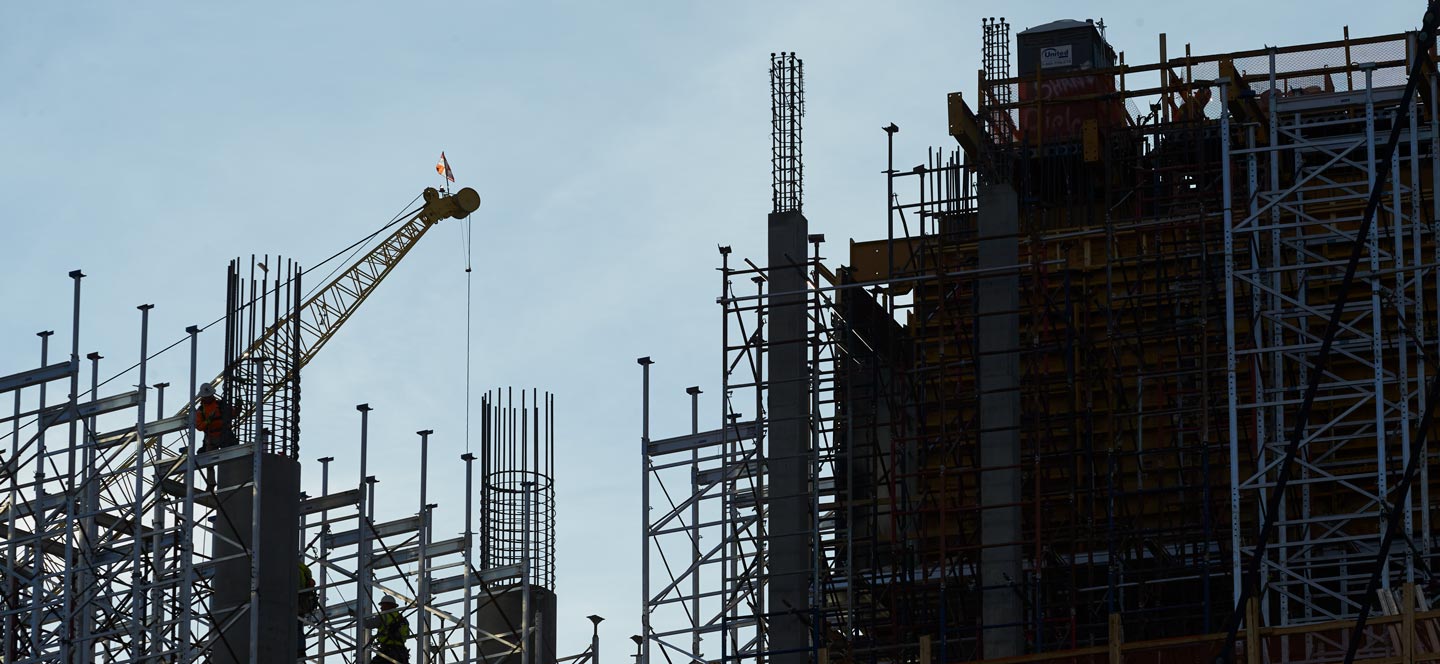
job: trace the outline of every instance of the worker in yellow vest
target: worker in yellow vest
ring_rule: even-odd
[[[379,606],[381,613],[366,620],[366,627],[376,630],[372,640],[380,657],[380,661],[397,664],[404,664],[410,662],[410,653],[407,642],[411,635],[408,623],[398,611],[396,599],[388,595],[381,600]]]
[[[299,564],[299,594],[297,602],[297,656],[303,660],[306,648],[304,633],[306,624],[305,619],[318,608],[318,595],[314,578],[310,568],[301,560]]]

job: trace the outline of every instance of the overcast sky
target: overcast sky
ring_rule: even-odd
[[[946,135],[945,93],[974,94],[982,17],[1005,14],[1016,30],[1061,18],[1104,18],[1112,44],[1133,64],[1155,61],[1159,32],[1168,32],[1172,55],[1191,43],[1196,54],[1338,39],[1346,22],[1357,37],[1417,27],[1423,2],[1216,2],[1025,2],[1013,7],[956,2],[468,3],[3,3],[0,12],[0,375],[32,367],[39,351],[34,332],[54,328],[60,353],[69,348],[69,270],[87,272],[81,354],[98,349],[113,372],[138,359],[138,304],[151,303],[155,346],[222,315],[224,262],[235,255],[280,253],[312,265],[382,225],[436,178],[432,164],[444,149],[460,185],[479,189],[485,203],[474,219],[474,386],[537,387],[557,394],[559,651],[572,655],[588,643],[587,613],[601,614],[608,659],[629,650],[640,612],[639,355],[654,357],[655,437],[689,431],[688,384],[705,388],[701,412],[714,413],[719,356],[717,243],[763,260],[764,215],[770,208],[768,54],[796,50],[806,63],[805,209],[833,264],[845,263],[846,240],[884,236],[884,124],[898,123],[897,162],[904,168],[924,161],[925,147],[954,145]],[[304,486],[319,493],[318,456],[335,456],[333,483],[354,484],[359,402],[370,402],[382,520],[415,512],[417,429],[434,429],[432,487],[441,538],[460,533],[465,371],[465,255],[457,222],[447,222],[428,234],[304,374]],[[185,382],[182,358],[165,356],[148,381]],[[201,376],[218,373],[218,351],[210,344]]]

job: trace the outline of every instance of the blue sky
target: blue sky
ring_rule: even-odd
[[[885,123],[898,123],[897,162],[903,167],[923,162],[925,147],[952,145],[945,133],[945,94],[958,89],[974,96],[981,17],[1004,13],[1016,30],[1061,18],[1104,18],[1111,42],[1134,64],[1155,60],[1158,33],[1167,31],[1172,55],[1190,41],[1196,54],[1338,39],[1345,23],[1356,37],[1397,32],[1417,26],[1423,3],[1029,2],[1012,7],[958,2],[496,3],[7,3],[0,7],[0,234],[0,375],[30,367],[38,353],[34,331],[55,328],[58,347],[69,348],[69,269],[87,272],[81,352],[101,351],[113,371],[138,358],[138,304],[150,303],[156,344],[222,314],[224,262],[235,255],[282,253],[311,265],[378,227],[436,178],[432,164],[446,150],[460,184],[480,190],[485,203],[474,220],[474,385],[539,387],[557,394],[559,650],[577,653],[588,641],[587,613],[602,614],[608,653],[628,652],[639,614],[639,355],[654,356],[655,436],[689,431],[688,384],[706,387],[701,412],[714,412],[719,335],[717,244],[732,244],[739,256],[763,257],[764,213],[769,209],[768,54],[796,50],[806,66],[806,211],[813,231],[826,233],[831,263],[844,263],[845,239],[883,236]],[[413,513],[417,429],[434,429],[432,460],[456,459],[464,450],[465,251],[455,222],[433,230],[305,373],[303,450],[306,488],[319,492],[318,456],[335,456],[335,481],[356,476],[357,403],[370,402],[379,469],[382,518]],[[431,475],[440,531],[460,532],[460,463],[436,463]],[[183,382],[182,365],[167,355],[151,377]]]

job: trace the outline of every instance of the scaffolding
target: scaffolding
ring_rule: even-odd
[[[639,358],[643,373],[642,488],[643,550],[641,660],[738,661],[813,662],[829,641],[843,581],[837,576],[836,460],[833,435],[836,344],[832,300],[816,286],[835,277],[823,265],[820,250],[825,236],[810,233],[802,211],[803,62],[792,52],[771,55],[772,159],[772,210],[768,220],[770,239],[768,266],[732,265],[730,247],[720,247],[722,359],[719,427],[701,431],[698,387],[689,388],[693,430],[687,435],[652,440],[649,429],[651,358]]]
[[[1263,608],[1267,624],[1286,625],[1352,618],[1369,599],[1357,595],[1373,566],[1388,509],[1402,510],[1404,545],[1390,552],[1380,576],[1384,589],[1427,579],[1431,549],[1428,463],[1421,466],[1419,493],[1397,504],[1389,497],[1408,459],[1431,368],[1425,360],[1437,344],[1434,325],[1426,321],[1426,302],[1440,295],[1433,274],[1437,259],[1431,202],[1437,163],[1435,113],[1431,107],[1422,133],[1419,97],[1411,104],[1409,126],[1394,128],[1400,92],[1416,49],[1412,35],[1381,44],[1380,61],[1361,64],[1336,86],[1330,72],[1294,79],[1294,55],[1271,50],[1261,75],[1221,80],[1220,99],[1230,99],[1234,87],[1257,98],[1258,119],[1227,112],[1221,120],[1228,206],[1225,215],[1227,317],[1233,322],[1227,346],[1232,384],[1250,384],[1231,393],[1228,405],[1233,457],[1244,456],[1248,464],[1231,463],[1231,501],[1242,509],[1261,509],[1264,493],[1278,481],[1278,465],[1300,408],[1297,397],[1308,382],[1339,290],[1350,286],[1350,304],[1342,311],[1328,365],[1323,368],[1291,484],[1298,488],[1281,497],[1280,518],[1263,563],[1263,585],[1274,597]],[[1366,200],[1379,181],[1378,149],[1392,128],[1400,130],[1402,148],[1394,153],[1381,210],[1367,238],[1354,285],[1345,280],[1346,259],[1357,235]],[[1235,527],[1230,535],[1235,569],[1254,555],[1247,528]],[[1321,90],[1297,95],[1291,91],[1308,87]],[[1423,85],[1434,89],[1433,75]]]
[[[643,578],[646,634],[642,647],[642,662],[653,656],[672,661],[739,661],[775,655],[769,643],[770,622],[778,617],[796,616],[816,630],[835,622],[830,614],[843,607],[834,599],[845,592],[836,569],[835,456],[831,427],[834,407],[834,331],[828,298],[814,288],[804,295],[808,325],[805,344],[809,374],[804,387],[812,414],[804,423],[810,445],[803,462],[815,488],[803,495],[809,513],[806,537],[818,549],[807,565],[808,608],[774,607],[768,600],[772,577],[768,567],[771,490],[768,470],[775,462],[768,441],[767,395],[770,385],[765,363],[771,348],[764,332],[768,306],[768,268],[731,266],[729,247],[721,247],[724,366],[721,383],[721,428],[700,430],[699,387],[688,389],[692,411],[691,433],[652,440],[646,416],[643,447],[646,574]],[[823,238],[814,235],[806,262],[808,279],[824,279],[819,251]],[[649,377],[653,362],[649,357],[639,359],[644,375],[643,403],[647,417],[650,408]],[[814,633],[810,642],[824,641],[823,631]]]
[[[367,625],[384,594],[399,599],[398,614],[411,626],[416,662],[554,662],[554,538],[552,400],[548,394],[516,406],[487,398],[481,490],[516,493],[516,500],[495,502],[483,522],[495,546],[477,547],[472,505],[475,455],[465,454],[465,530],[456,537],[444,537],[432,526],[433,503],[426,484],[430,431],[418,432],[420,480],[414,514],[394,521],[376,522],[377,476],[367,474],[369,405],[358,405],[360,475],[353,479],[331,478],[329,457],[321,458],[321,495],[308,497],[299,492],[299,339],[319,328],[272,333],[288,326],[300,327],[301,269],[289,261],[253,258],[245,276],[238,261],[230,266],[222,373],[211,384],[228,414],[229,434],[205,439],[190,411],[200,392],[200,325],[167,349],[189,350],[186,383],[157,382],[149,371],[158,353],[150,342],[149,305],[140,306],[138,363],[104,380],[98,352],[81,359],[81,271],[72,272],[74,309],[68,357],[52,358],[51,331],[40,332],[39,366],[0,378],[0,390],[13,398],[0,477],[0,524],[5,534],[0,562],[0,645],[5,663],[264,661],[379,662]],[[298,561],[312,569],[317,607],[301,612]],[[123,376],[140,387],[108,394],[101,390]],[[500,453],[519,449],[528,460]],[[506,483],[519,477],[518,493]]]

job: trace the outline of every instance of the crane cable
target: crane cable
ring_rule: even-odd
[[[467,455],[471,450],[471,441],[470,437],[471,425],[472,323],[472,268],[473,238],[472,215],[467,215],[461,228],[464,245],[465,273],[466,324],[465,329],[465,443]]]

